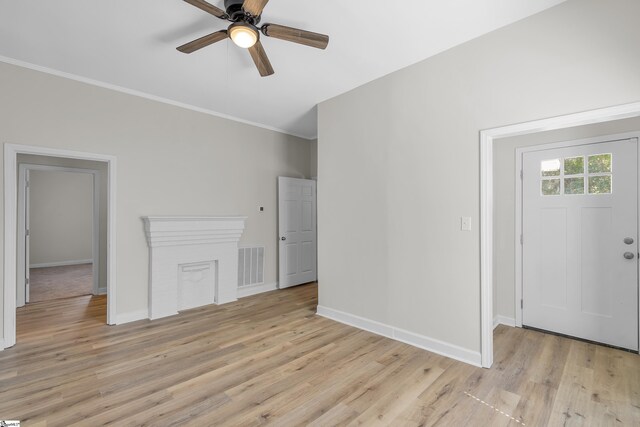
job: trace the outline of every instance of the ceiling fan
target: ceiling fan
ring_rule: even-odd
[[[186,2],[218,18],[232,22],[228,29],[215,32],[178,47],[178,51],[189,54],[219,41],[229,38],[238,46],[242,48],[247,48],[261,76],[265,77],[275,73],[260,40],[260,33],[266,36],[301,44],[325,50],[329,41],[329,36],[280,25],[267,23],[258,28],[262,12],[269,0],[224,0],[226,11],[219,8],[203,0],[183,0]]]

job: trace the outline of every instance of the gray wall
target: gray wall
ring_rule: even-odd
[[[93,209],[94,205],[93,188],[93,175],[81,173],[33,170],[30,174],[30,261],[31,267],[41,264],[64,263],[85,260],[92,260],[93,254]]]
[[[636,23],[640,12],[640,2],[633,0],[570,0],[554,8],[474,40],[319,105],[318,197],[320,305],[357,315],[479,352],[480,341],[479,130],[626,103],[640,101],[640,26]],[[460,216],[472,216],[473,232],[460,232]]]
[[[117,310],[119,314],[137,312],[147,308],[148,264],[148,250],[140,217],[146,215],[247,215],[248,219],[241,244],[262,244],[266,246],[265,282],[276,282],[277,242],[277,176],[308,177],[310,173],[310,143],[306,140],[128,95],[6,64],[0,64],[0,142],[22,144],[113,155],[117,157]],[[265,206],[265,213],[258,213],[258,206]]]
[[[318,169],[317,165],[318,159],[318,144],[317,140],[315,140],[310,142],[310,176],[313,177],[317,177]]]
[[[640,131],[640,118],[633,118],[586,126],[580,126],[565,129],[515,137],[498,139],[494,146],[494,315],[499,315],[511,319],[515,319],[515,173],[516,163],[515,152],[516,148],[564,141],[568,141],[635,131]]]

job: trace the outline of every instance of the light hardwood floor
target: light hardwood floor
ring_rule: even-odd
[[[301,425],[490,426],[640,425],[640,357],[633,354],[527,330],[499,326],[495,333],[495,365],[489,370],[478,368],[315,316],[317,288],[316,284],[250,297],[228,305],[194,309],[171,318],[110,327],[105,325],[105,297],[82,297],[33,304],[18,311],[18,345],[0,353],[0,418],[21,419],[26,426],[104,425],[203,426]]]

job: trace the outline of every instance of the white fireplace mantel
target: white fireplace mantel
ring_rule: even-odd
[[[150,255],[149,298],[149,319],[156,319],[176,314],[181,310],[209,304],[223,304],[237,300],[238,243],[244,230],[246,217],[236,216],[187,217],[183,216],[147,216],[143,218]]]

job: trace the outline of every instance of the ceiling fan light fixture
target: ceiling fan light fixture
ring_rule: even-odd
[[[245,23],[234,23],[229,27],[228,32],[229,36],[236,45],[242,48],[249,48],[255,45],[259,39],[259,34],[257,29],[250,25]]]

